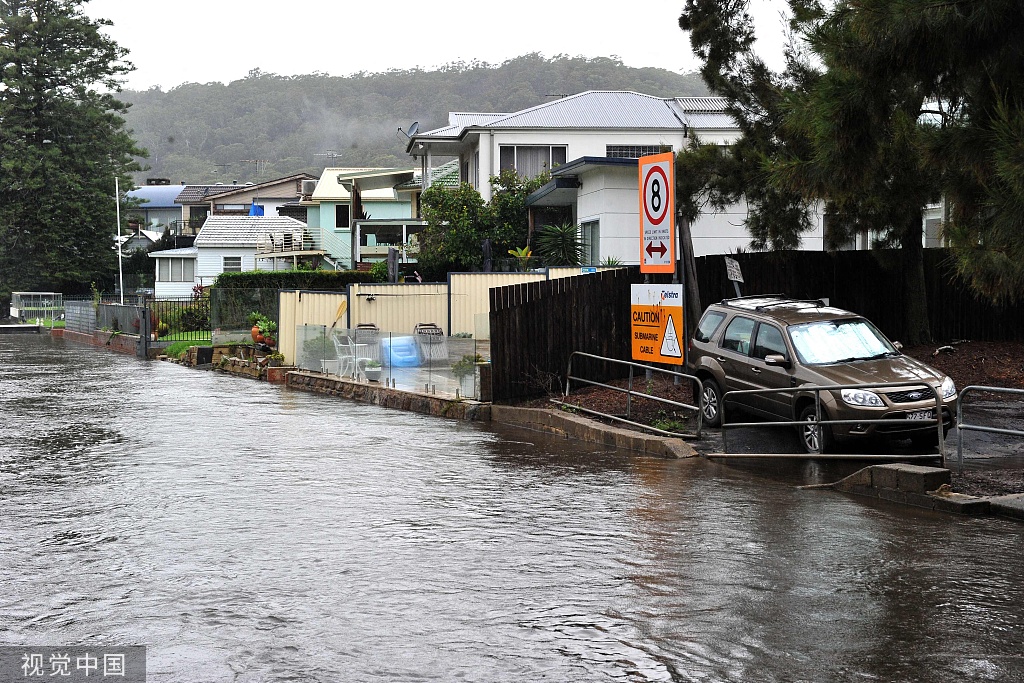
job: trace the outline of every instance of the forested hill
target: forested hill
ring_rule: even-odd
[[[325,166],[412,166],[412,160],[405,152],[405,137],[397,131],[418,120],[421,131],[447,125],[449,111],[512,112],[586,90],[630,90],[657,96],[706,95],[706,89],[696,74],[683,75],[662,69],[626,67],[617,59],[557,56],[549,59],[531,53],[498,65],[454,63],[433,71],[414,69],[336,77],[318,74],[285,77],[253,71],[246,78],[230,83],[187,83],[169,90],[125,91],[120,96],[132,105],[126,118],[139,144],[149,150],[148,169],[135,177],[140,183],[150,176],[191,183],[267,180],[303,171],[318,175]]]

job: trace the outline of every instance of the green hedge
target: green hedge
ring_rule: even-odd
[[[321,271],[255,271],[223,273],[216,278],[213,288],[234,289],[269,289],[333,291],[344,291],[350,283],[370,283],[375,281],[371,273],[359,271]]]

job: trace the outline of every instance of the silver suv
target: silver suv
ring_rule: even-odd
[[[800,421],[799,433],[805,451],[824,454],[835,441],[884,435],[909,438],[919,447],[936,447],[939,436],[935,421],[935,390],[940,398],[944,433],[950,428],[957,392],[952,379],[931,367],[901,353],[901,345],[889,341],[871,322],[853,313],[826,305],[821,301],[797,300],[778,295],[727,299],[706,309],[689,348],[688,369],[703,380],[701,408],[705,423],[714,427],[721,423],[723,392],[774,389],[789,391],[729,396],[729,406],[738,405],[753,413],[782,421]],[[814,391],[799,389],[803,386],[831,386],[904,383],[904,386],[836,389],[820,392],[821,420],[851,421],[843,424],[818,425]],[[857,420],[928,420],[919,426],[903,421],[888,425]],[[920,382],[920,386],[906,386],[907,382]]]

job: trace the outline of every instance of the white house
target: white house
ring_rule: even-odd
[[[315,248],[304,223],[290,217],[268,216],[215,216],[207,218],[192,247],[154,252],[149,254],[156,262],[155,298],[164,298],[190,295],[195,284],[210,285],[220,273],[293,268],[299,258],[322,257],[323,251]]]
[[[489,178],[508,168],[528,178],[550,170],[554,179],[528,200],[534,208],[560,209],[581,228],[592,264],[612,256],[625,264],[639,264],[638,157],[686,148],[695,134],[703,143],[728,145],[741,135],[733,119],[725,111],[725,99],[714,97],[665,98],[625,91],[588,91],[517,112],[504,114],[450,113],[449,126],[412,135],[406,151],[420,161],[423,177],[429,177],[436,159],[457,157],[462,181],[472,184],[486,200],[490,199]],[[702,215],[692,227],[696,255],[724,253],[749,246],[750,237],[743,225],[747,207],[737,204],[723,213]],[[801,248],[819,250],[823,247],[821,219],[812,232],[803,236]]]

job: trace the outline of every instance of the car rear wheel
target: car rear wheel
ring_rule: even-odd
[[[814,453],[823,454],[831,450],[832,446],[831,429],[826,425],[818,425],[815,405],[808,405],[802,411],[800,415],[801,424],[798,429],[802,446],[807,453]],[[827,419],[827,415],[823,412],[822,419]]]
[[[700,405],[703,421],[707,426],[716,427],[721,424],[721,389],[715,380],[710,378],[702,379],[702,389]]]

